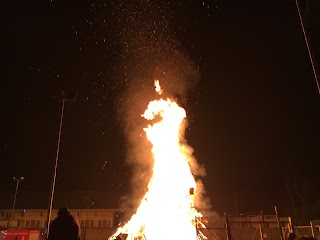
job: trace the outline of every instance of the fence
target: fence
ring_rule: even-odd
[[[289,217],[287,221],[248,221],[234,221],[230,220],[226,217],[224,224],[219,226],[214,226],[206,228],[199,228],[198,231],[202,233],[205,237],[199,235],[199,239],[216,240],[288,240],[289,233],[294,232],[297,237],[313,237],[316,239],[320,240],[320,225],[314,225],[311,221],[309,226],[293,226]]]

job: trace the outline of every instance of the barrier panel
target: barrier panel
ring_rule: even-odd
[[[40,230],[20,230],[16,229],[18,230],[4,230],[0,231],[0,240],[40,240]]]

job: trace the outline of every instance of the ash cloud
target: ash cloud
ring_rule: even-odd
[[[196,85],[200,78],[200,71],[177,39],[175,32],[171,27],[170,23],[174,17],[171,4],[165,1],[131,1],[130,3],[120,2],[118,6],[114,6],[116,19],[112,20],[114,28],[109,31],[116,36],[117,56],[114,62],[113,76],[116,81],[115,85],[120,91],[116,104],[118,111],[118,118],[124,128],[128,146],[127,161],[133,168],[132,191],[129,196],[124,196],[122,200],[122,206],[125,210],[137,208],[145,192],[151,173],[153,160],[151,152],[151,144],[146,138],[143,129],[148,124],[141,116],[150,101],[160,97],[154,90],[154,79],[159,80],[163,91],[162,98],[172,97],[183,104],[187,92]],[[192,155],[193,149],[185,143],[185,150],[189,152],[193,174],[200,177],[205,175],[204,168],[199,166]],[[199,195],[197,200],[201,209],[208,209],[210,204],[204,197],[204,188],[202,183],[199,179],[197,182]]]

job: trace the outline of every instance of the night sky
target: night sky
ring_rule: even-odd
[[[78,192],[77,202],[67,202],[71,208],[83,200],[89,190],[99,203],[99,194],[106,196],[96,207],[117,207],[121,196],[138,188],[130,180],[133,175],[148,172],[140,162],[150,156],[139,151],[142,128],[146,124],[140,116],[150,100],[157,97],[153,92],[153,79],[160,79],[167,94],[175,99],[186,109],[189,125],[186,131],[186,138],[200,164],[204,166],[207,174],[203,181],[214,211],[236,213],[236,201],[239,213],[273,213],[273,206],[277,205],[281,213],[298,217],[320,218],[319,176],[320,122],[320,98],[294,0],[275,1],[191,0],[162,1],[150,0],[115,1],[111,0],[82,0],[72,1],[53,0],[49,1],[5,1],[4,6],[2,34],[1,115],[0,155],[1,163],[0,186],[1,191],[0,208],[11,208],[15,186],[12,177],[24,176],[25,180],[20,183],[16,208],[38,208],[47,206],[56,151],[61,109],[61,103],[54,97],[62,91],[78,95],[75,101],[65,103],[56,190],[63,202],[63,192]],[[319,63],[320,51],[320,2],[315,0],[300,3],[315,60]]]

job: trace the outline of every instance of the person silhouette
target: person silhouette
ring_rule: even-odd
[[[58,215],[50,224],[49,231],[48,240],[80,240],[80,236],[81,232],[80,226],[75,216],[71,214],[67,207],[64,207],[59,209],[57,215]]]
[[[292,240],[296,239],[296,237],[295,233],[291,232],[290,232],[288,236],[288,240]]]

